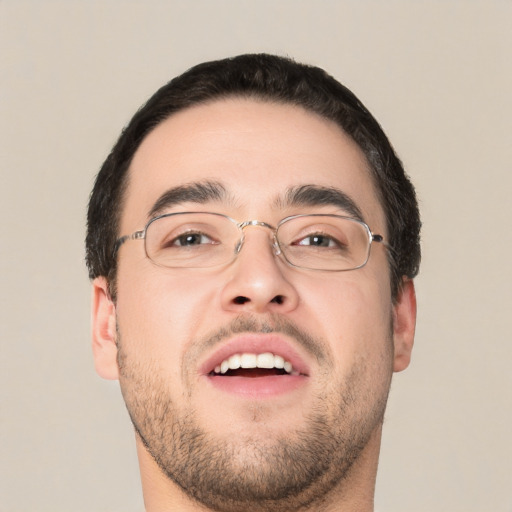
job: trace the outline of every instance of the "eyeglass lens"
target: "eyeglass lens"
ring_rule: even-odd
[[[234,220],[221,214],[207,213],[179,213],[161,216],[153,220],[146,228],[145,241],[146,252],[149,258],[158,265],[169,267],[207,268],[229,263],[236,257],[237,248],[244,235],[243,231]],[[346,270],[358,268],[366,263],[369,254],[370,234],[366,225],[356,220],[334,215],[301,215],[287,218],[279,224],[276,234],[277,243],[285,259],[291,264],[298,267],[321,270]]]

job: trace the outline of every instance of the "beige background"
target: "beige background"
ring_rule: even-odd
[[[378,512],[512,512],[512,346],[509,326],[512,314],[511,234],[512,152],[512,1],[489,0],[445,1],[245,0],[147,1],[0,0],[0,235],[1,253],[0,320],[1,348],[0,371],[0,511],[132,512],[143,510],[131,429],[116,383],[103,381],[94,374],[89,345],[89,285],[83,262],[84,217],[87,200],[94,176],[117,136],[136,108],[161,84],[199,61],[251,51],[278,52],[324,67],[357,93],[383,125],[417,186],[423,214],[423,267],[418,281],[419,319],[413,365],[395,378],[386,423],[376,499]]]

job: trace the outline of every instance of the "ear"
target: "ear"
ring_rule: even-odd
[[[393,329],[394,351],[394,371],[398,372],[407,368],[410,362],[411,354],[414,342],[414,337],[416,321],[416,298],[414,284],[412,280],[404,277],[395,303],[393,307]]]
[[[115,305],[110,296],[108,289],[108,283],[105,277],[97,277],[92,284],[93,288],[92,293],[92,347],[96,371],[102,378],[116,380],[119,376],[117,360],[116,329],[116,322]]]

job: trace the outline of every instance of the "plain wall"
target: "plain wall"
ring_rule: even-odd
[[[275,52],[323,67],[356,93],[383,125],[417,188],[423,216],[423,264],[417,283],[419,314],[414,358],[410,369],[395,376],[385,426],[376,497],[377,512],[512,512],[512,388],[510,324],[512,313],[511,236],[512,150],[512,1],[487,0],[345,0],[238,0],[146,1],[0,0],[0,316],[1,353],[0,366],[0,511],[136,512],[143,509],[132,429],[116,383],[102,381],[94,372],[90,346],[90,287],[82,257],[86,206],[95,175],[120,131],[140,104],[163,83],[198,62],[248,52]]]

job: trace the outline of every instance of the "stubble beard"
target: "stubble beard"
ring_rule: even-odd
[[[138,437],[166,476],[181,488],[187,495],[208,508],[219,512],[298,511],[320,506],[325,497],[336,488],[340,494],[351,469],[372,436],[381,426],[386,405],[390,381],[370,390],[364,380],[369,374],[364,361],[353,367],[349,375],[327,383],[326,387],[314,399],[315,406],[300,426],[281,435],[241,436],[214,434],[201,425],[194,408],[179,408],[169,393],[165,378],[156,368],[144,368],[125,353],[118,337],[120,378],[122,391],[128,411]],[[269,328],[257,330],[267,333]]]

